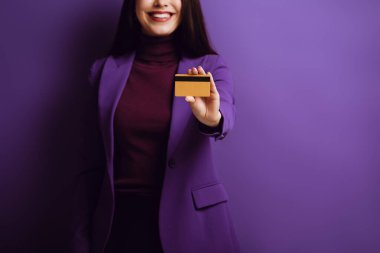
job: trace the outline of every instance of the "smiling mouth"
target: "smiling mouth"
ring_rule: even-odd
[[[165,22],[169,20],[174,14],[175,13],[165,12],[149,12],[148,14],[151,19],[152,20],[158,22]]]

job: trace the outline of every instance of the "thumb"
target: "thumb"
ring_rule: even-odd
[[[186,96],[185,99],[186,101],[190,103],[190,104],[195,102],[195,98],[192,96]]]

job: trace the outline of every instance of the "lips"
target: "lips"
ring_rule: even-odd
[[[170,18],[174,13],[163,11],[155,11],[147,13],[149,14],[149,16],[157,18]]]
[[[174,13],[163,11],[154,11],[152,12],[148,12],[148,14],[153,21],[160,22],[165,22],[169,20]]]
[[[173,13],[165,11],[151,11],[153,12],[149,12],[147,13],[151,16],[164,15],[169,16],[167,15],[171,16],[175,13]]]

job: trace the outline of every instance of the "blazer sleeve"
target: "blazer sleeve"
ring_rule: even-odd
[[[198,126],[199,130],[202,134],[207,136],[214,137],[215,141],[224,139],[226,135],[230,132],[234,125],[235,119],[235,101],[234,94],[233,79],[230,71],[226,64],[224,59],[219,55],[208,55],[209,68],[206,72],[211,72],[217,89],[220,96],[220,110],[222,117],[218,126],[216,127],[210,127],[205,125],[198,121]]]

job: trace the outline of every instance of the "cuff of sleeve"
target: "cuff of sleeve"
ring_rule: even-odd
[[[224,119],[223,114],[221,114],[221,118],[219,124],[215,127],[211,127],[204,124],[198,121],[198,123],[199,131],[203,134],[212,137],[217,137],[221,135],[223,131],[223,127]]]

